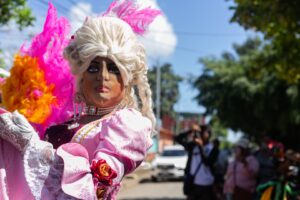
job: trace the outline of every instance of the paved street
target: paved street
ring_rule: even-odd
[[[146,181],[143,183],[136,184],[130,187],[121,189],[117,199],[120,200],[184,200],[185,198],[183,194],[182,193],[182,182],[178,182],[178,181],[154,183],[149,181]]]

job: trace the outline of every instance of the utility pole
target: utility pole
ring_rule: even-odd
[[[157,60],[156,75],[156,114],[157,132],[157,152],[160,152],[160,131],[161,125],[160,106],[160,101],[161,95],[160,97],[161,91],[161,71],[160,66],[158,61]]]

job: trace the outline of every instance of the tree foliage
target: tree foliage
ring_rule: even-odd
[[[27,7],[26,2],[26,0],[0,0],[0,26],[6,25],[12,20],[16,21],[18,25],[19,29],[21,29],[25,27],[32,26],[35,19],[31,13],[31,9]]]
[[[259,59],[257,62],[258,66],[262,65],[270,71],[275,71],[278,77],[292,83],[300,81],[300,0],[277,0],[273,1],[259,0],[233,0],[235,5],[230,8],[234,10],[234,14],[231,20],[233,22],[237,22],[246,29],[251,29],[264,33],[265,39],[269,41],[267,45],[270,50],[269,58],[262,57],[267,61]]]
[[[182,78],[174,73],[171,65],[167,63],[161,66],[160,65],[161,77],[161,85],[160,83],[161,88],[160,90],[161,116],[166,115],[170,115],[174,117],[175,113],[174,108],[175,103],[179,100],[179,84],[182,80]],[[156,77],[157,65],[150,70],[149,71],[148,76],[152,92],[152,96],[155,103],[156,101],[156,87],[157,89]]]
[[[256,38],[247,40],[243,45],[234,45],[235,54],[225,52],[221,58],[205,57],[200,60],[204,67],[204,73],[192,84],[199,90],[196,100],[207,109],[207,113],[218,118],[223,125],[234,130],[240,130],[257,138],[264,134],[269,135],[284,142],[286,145],[296,147],[300,137],[299,131],[300,129],[300,83],[289,83],[284,80],[278,78],[277,73],[264,68],[257,68],[257,60],[272,54],[272,50],[265,47],[263,42]]]

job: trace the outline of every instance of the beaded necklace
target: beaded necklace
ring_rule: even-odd
[[[99,108],[95,106],[85,106],[83,110],[81,106],[79,106],[78,111],[79,112],[78,114],[74,114],[74,123],[70,124],[68,127],[68,129],[73,129],[79,127],[80,125],[78,122],[78,121],[81,117],[82,116],[100,116],[104,116],[117,110],[121,108],[122,107],[121,103],[120,103],[116,105],[111,107],[103,108]],[[76,113],[76,107],[74,104],[74,113]]]
[[[83,110],[83,115],[96,115],[103,116],[107,114],[112,112],[120,107],[120,104],[117,105],[112,107],[104,108],[100,108],[93,106],[85,106]]]

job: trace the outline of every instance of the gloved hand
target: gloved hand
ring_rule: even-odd
[[[32,126],[30,124],[25,117],[16,111],[15,110],[12,114],[8,112],[0,115],[0,137],[5,140],[9,142],[19,150],[19,151],[24,152],[30,141],[33,137],[38,138],[40,137],[38,135]]]

